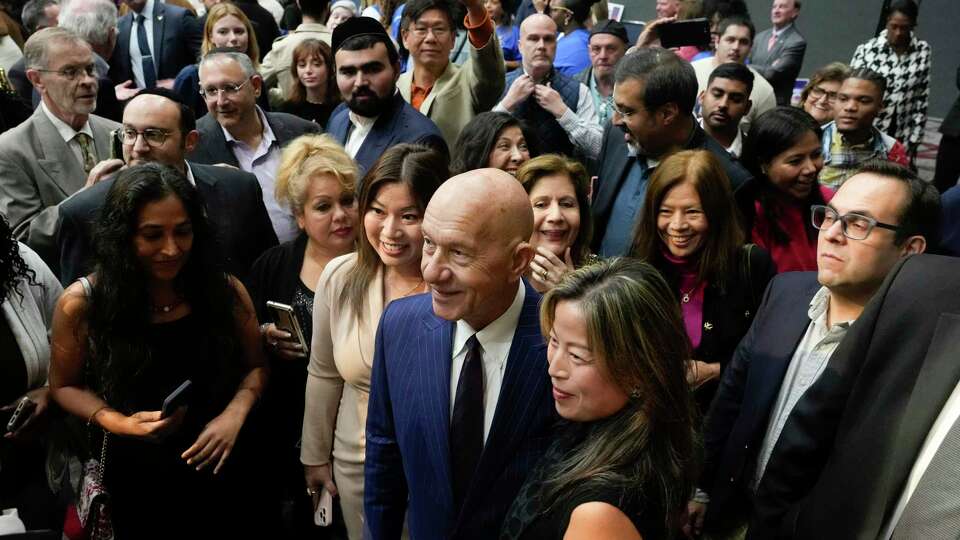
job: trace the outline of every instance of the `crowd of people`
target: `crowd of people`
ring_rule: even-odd
[[[794,97],[806,50],[799,0],[772,0],[768,23],[739,0],[656,0],[656,16],[634,40],[598,0],[334,0],[28,0],[0,11],[14,49],[0,44],[0,284],[0,510],[0,534],[31,531],[52,538],[596,539],[955,538],[960,526],[960,365],[954,360],[960,308],[960,97],[945,120],[934,182],[916,176],[916,159],[927,121],[931,48],[917,36],[917,1],[887,1],[883,29],[846,57],[816,70]],[[713,39],[664,49],[671,24],[702,18]]]

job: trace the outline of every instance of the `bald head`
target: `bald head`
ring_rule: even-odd
[[[533,231],[533,215],[527,194],[514,177],[498,169],[480,169],[457,175],[441,185],[430,200],[423,219],[424,250],[421,265],[424,280],[430,285],[435,315],[448,320],[464,320],[478,331],[502,315],[512,303],[517,293],[518,282],[533,256],[533,249],[528,241]]]
[[[558,28],[555,22],[547,15],[535,14],[528,17],[521,23],[519,47],[525,72],[536,80],[543,78],[552,68],[556,52]]]

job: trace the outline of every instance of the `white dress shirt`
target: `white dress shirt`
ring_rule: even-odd
[[[138,26],[137,19],[138,13],[131,10],[133,18],[129,43],[129,53],[131,61],[131,65],[135,83],[138,88],[144,88],[146,85],[142,65],[142,58],[138,38]],[[144,16],[144,26],[148,42],[147,46],[153,55],[154,52],[153,47],[153,20],[154,0],[147,0],[140,14]],[[159,59],[154,56],[153,60],[155,68],[159,68]]]
[[[741,157],[743,145],[743,137],[742,132],[738,127],[736,136],[731,145],[725,148],[726,151],[734,157],[738,159]],[[701,116],[700,121],[700,125],[703,129],[704,125],[704,120]],[[707,135],[709,136],[709,132]]]
[[[345,149],[347,153],[351,158],[355,157],[372,128],[378,117],[374,117],[370,118],[358,115],[352,111],[348,111],[348,117],[353,126],[347,138]]]
[[[468,339],[475,334],[483,350],[484,398],[484,442],[488,437],[496,409],[508,357],[525,297],[525,289],[522,280],[512,304],[502,315],[478,332],[465,321],[458,319],[453,339],[450,387],[450,414],[452,418],[458,383],[465,359]]]
[[[84,133],[89,136],[92,145],[94,141],[94,136],[89,121],[85,122],[80,130],[75,130],[69,125],[52,113],[47,107],[42,100],[40,106],[59,134],[70,149],[82,168],[85,162],[81,146],[76,137],[77,133]],[[100,161],[100,157],[96,155],[95,145],[93,149],[95,161]]]
[[[889,540],[894,532],[905,509],[924,474],[948,433],[960,417],[960,383],[958,383],[949,397],[931,428],[919,452],[909,475],[903,491],[892,515],[879,538]]]

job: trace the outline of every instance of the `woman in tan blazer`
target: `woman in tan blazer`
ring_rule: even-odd
[[[364,179],[360,193],[358,252],[333,259],[322,272],[316,291],[313,318],[313,336],[306,388],[301,454],[308,491],[316,493],[323,488],[339,498],[350,539],[361,539],[363,530],[363,472],[367,407],[377,325],[385,306],[395,299],[427,291],[419,268],[422,245],[421,220],[429,199],[440,184],[447,179],[449,165],[446,157],[431,148],[419,145],[399,144],[385,152]]]

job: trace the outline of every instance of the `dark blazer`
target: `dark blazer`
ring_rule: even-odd
[[[758,490],[756,516],[749,535],[754,538],[876,539],[896,505],[918,453],[939,413],[960,379],[960,365],[956,354],[960,331],[960,259],[933,255],[916,255],[895,266],[834,353],[821,377],[810,387],[794,408],[781,434]]]
[[[776,273],[776,267],[767,251],[753,244],[741,248],[736,272],[729,276],[723,288],[714,283],[707,284],[704,294],[701,341],[693,353],[693,358],[710,363],[719,362],[721,367],[721,377],[696,388],[695,397],[701,411],[706,412],[719,386],[719,382],[738,345],[747,333],[756,314],[768,284]],[[679,284],[680,278],[674,266],[659,257],[655,264],[669,284],[680,302]]]
[[[448,149],[439,130],[431,120],[408,104],[398,92],[394,96],[390,107],[377,119],[354,158],[360,169],[359,179],[365,174],[388,148],[398,143],[416,143],[430,146],[448,155]],[[346,144],[352,125],[349,118],[349,110],[345,102],[333,111],[327,125],[327,132],[342,145]]]
[[[251,174],[227,168],[189,163],[221,249],[227,271],[242,279],[246,276],[253,263],[260,254],[278,242],[263,203],[262,193],[256,178]],[[108,178],[78,193],[60,205],[60,217],[58,238],[62,281],[65,285],[90,272],[94,253],[92,242],[93,223],[98,217],[114,178]]]
[[[720,385],[704,425],[704,464],[699,486],[710,495],[705,525],[708,530],[719,530],[744,517],[749,510],[749,484],[755,472],[757,454],[767,428],[770,413],[793,355],[810,322],[808,315],[809,304],[820,287],[815,272],[787,272],[772,279],[750,329],[737,348],[721,379]]]
[[[455,323],[434,316],[429,293],[391,302],[383,315],[377,332],[367,424],[364,509],[372,539],[400,538],[405,519],[412,539],[487,539],[497,537],[506,514],[527,476],[552,441],[552,427],[557,420],[546,365],[546,348],[539,327],[538,304],[541,296],[525,282],[526,296],[509,354],[494,420],[464,505],[464,511],[458,516],[454,512],[449,445],[450,402],[450,371]]]
[[[197,120],[197,128],[200,134],[200,143],[195,148],[193,152],[187,156],[188,161],[211,165],[223,163],[239,168],[239,163],[231,147],[227,142],[223,133],[223,129],[213,116],[208,114]],[[278,142],[282,146],[301,135],[320,132],[320,127],[313,123],[289,114],[263,111],[266,119]]]
[[[947,136],[956,137],[960,137],[960,96],[954,102],[950,110],[942,122],[940,128],[940,132]],[[958,67],[956,75],[956,86],[959,91],[960,89],[960,67]]]
[[[157,80],[174,79],[183,67],[197,61],[204,31],[192,13],[183,8],[155,0],[154,5],[153,38],[153,54],[157,71]],[[116,85],[134,79],[129,52],[134,13],[132,10],[118,19],[117,42],[109,62],[110,66],[109,77]]]
[[[118,122],[122,121],[122,107],[116,96],[114,84],[108,76],[110,67],[102,57],[94,53],[94,60],[99,73],[97,103],[95,111],[97,115]],[[25,58],[19,58],[8,71],[8,77],[18,94],[26,101],[31,104],[34,109],[39,106],[41,99],[39,94],[33,87],[26,76]]]
[[[599,169],[593,172],[598,176],[594,189],[592,207],[594,223],[594,233],[591,247],[593,252],[598,252],[603,240],[614,201],[619,195],[620,189],[636,159],[628,155],[628,148],[624,138],[624,132],[611,122],[604,127],[604,136],[598,161]],[[735,191],[753,176],[721,146],[705,133],[699,125],[695,125],[693,134],[683,149],[703,149],[711,151],[718,159],[726,172]]]
[[[772,49],[767,50],[767,46],[772,35],[772,28],[763,31],[756,35],[750,55],[751,66],[763,75],[773,88],[778,105],[790,105],[795,81],[801,70],[807,44],[804,38],[794,23],[778,36]]]

